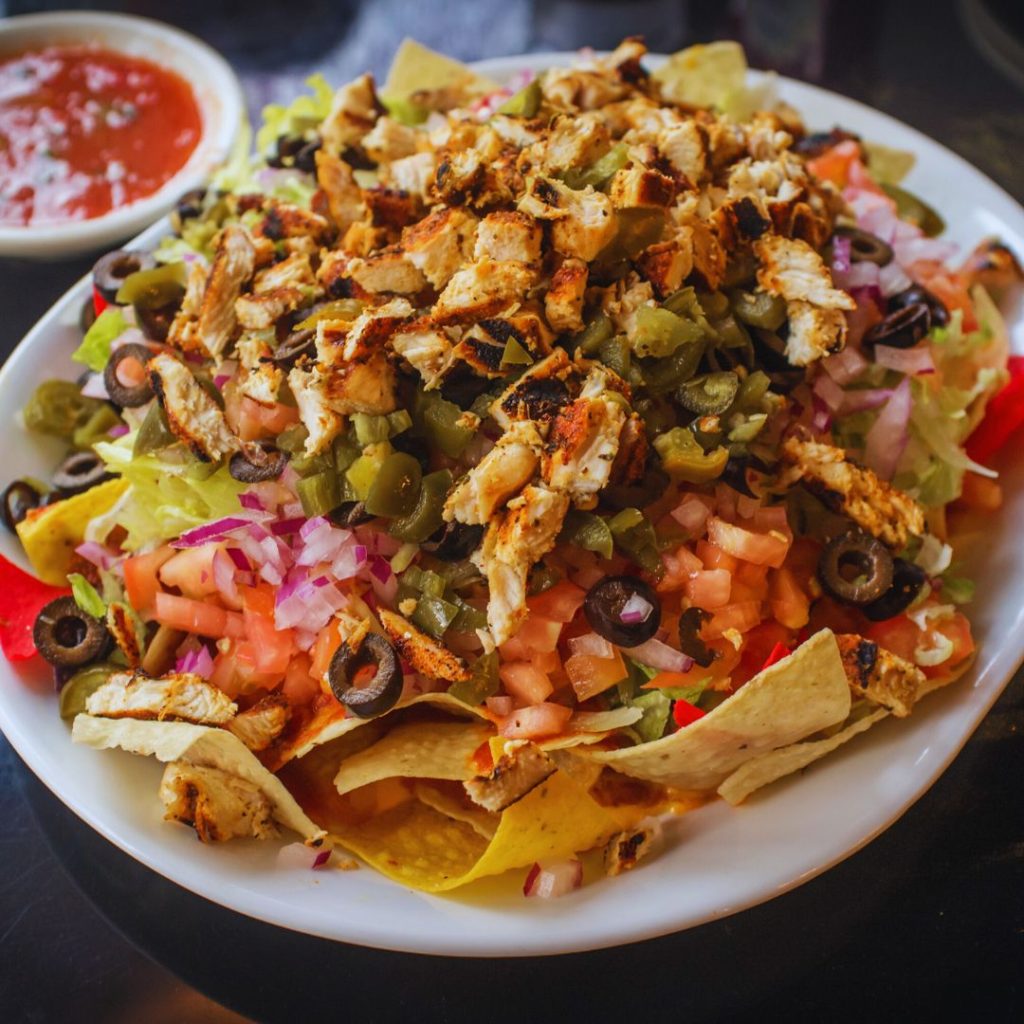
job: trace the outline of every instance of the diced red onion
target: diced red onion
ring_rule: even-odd
[[[370,572],[380,583],[386,583],[393,575],[390,565],[387,560],[379,556],[374,556],[369,563]]]
[[[214,668],[213,660],[206,646],[201,644],[196,648],[191,649],[177,659],[175,673],[193,673],[207,680],[212,676]]]
[[[488,697],[485,702],[488,709],[492,714],[502,718],[506,717],[512,713],[514,709],[514,704],[513,699],[508,695]]]
[[[911,279],[906,273],[904,269],[897,261],[894,260],[879,270],[879,285],[883,296],[888,297],[906,289],[913,283]]]
[[[96,542],[85,542],[75,547],[75,553],[100,569],[109,570],[119,556],[103,545]]]
[[[116,438],[124,436],[130,433],[130,428],[125,424],[117,424],[109,429],[107,433],[109,437]]]
[[[832,420],[831,412],[823,400],[815,396],[813,400],[813,411],[811,419],[811,426],[814,431],[821,433],[828,431],[831,426]]]
[[[909,378],[904,378],[894,391],[867,434],[865,450],[865,463],[886,481],[891,479],[909,440],[909,421],[912,405],[912,399]]]
[[[852,265],[849,270],[841,272],[835,272],[833,276],[835,285],[843,290],[850,291],[857,288],[874,286],[879,287],[879,267],[872,262],[864,261]]]
[[[175,548],[185,548],[196,547],[209,542],[223,539],[227,536],[241,529],[252,525],[249,520],[238,517],[226,517],[185,532],[177,540],[173,541],[171,546]]]
[[[878,285],[870,285],[866,286],[855,287],[850,290],[850,294],[859,307],[870,303],[874,304],[879,312],[885,312],[886,304],[881,290]]]
[[[300,538],[304,541],[308,540],[311,536],[324,528],[331,528],[329,520],[322,516],[317,516],[306,520],[299,532]]]
[[[842,408],[845,397],[845,393],[828,374],[819,374],[813,385],[813,392],[828,408],[834,414]]]
[[[329,858],[330,852],[312,848],[301,842],[294,842],[281,847],[277,854],[276,863],[277,868],[308,870],[326,862],[320,859],[325,851]]]
[[[222,596],[231,604],[237,605],[239,597],[235,576],[236,566],[232,557],[223,549],[218,549],[215,553],[212,561],[212,565],[214,582]]]
[[[760,499],[741,494],[738,498],[736,504],[739,517],[748,520],[755,516],[761,505]]]
[[[930,347],[926,344],[920,344],[911,348],[903,349],[881,345],[875,347],[874,356],[876,364],[895,370],[908,375],[935,373],[935,366]]]
[[[239,494],[239,501],[242,507],[252,510],[261,511],[265,511],[265,507],[264,503],[258,495],[250,491],[246,491]]]
[[[576,859],[566,861],[535,863],[528,873],[523,888],[524,896],[533,898],[548,899],[557,898],[581,887],[583,875],[582,862]]]
[[[629,598],[623,606],[619,614],[620,621],[625,624],[638,624],[646,621],[654,610],[653,605],[635,592]]]
[[[883,405],[889,400],[893,393],[893,389],[854,389],[846,392],[842,412],[844,416],[863,411],[877,408]]]
[[[600,658],[612,658],[615,653],[613,645],[605,638],[594,632],[590,632],[568,639],[568,646],[573,656],[590,656]]]
[[[275,536],[282,536],[296,533],[300,528],[304,521],[303,517],[296,517],[276,521],[271,524],[270,529]]]
[[[322,849],[316,856],[311,867],[314,869],[318,868],[326,864],[330,859],[332,851],[329,849]]]
[[[109,400],[110,396],[106,388],[102,374],[93,373],[88,376],[85,382],[80,388],[82,396],[103,400]]]
[[[348,541],[342,545],[331,566],[334,575],[338,580],[352,579],[367,562],[367,550],[365,546],[352,541]]]
[[[398,585],[398,578],[392,573],[387,580],[383,582],[371,574],[371,585],[374,593],[378,601],[382,604],[389,607],[393,607],[397,597]]]
[[[660,670],[678,672],[687,672],[694,664],[693,659],[659,640],[653,638],[638,646],[625,649],[629,656],[640,663]]]
[[[852,240],[846,236],[834,236],[832,240],[832,248],[833,252],[832,263],[832,270],[839,272],[845,272],[850,270],[851,266]]]
[[[869,365],[867,360],[855,348],[847,347],[838,353],[830,356],[821,361],[821,365],[836,384],[842,386],[848,385],[858,377]]]
[[[245,572],[251,572],[252,566],[245,554],[239,548],[229,547],[226,552],[231,559],[238,570]]]
[[[669,514],[689,532],[696,535],[702,532],[711,512],[707,504],[695,496],[689,495]]]

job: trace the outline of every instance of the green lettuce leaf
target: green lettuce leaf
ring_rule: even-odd
[[[77,605],[82,611],[91,616],[101,619],[106,615],[106,604],[93,585],[79,573],[72,573],[67,577],[72,589],[72,594]]]
[[[263,123],[256,136],[256,147],[258,154],[270,153],[278,137],[287,134],[300,134],[319,125],[330,112],[334,91],[322,74],[317,73],[305,80],[312,93],[299,96],[290,105],[269,104],[262,111]]]
[[[109,306],[96,319],[86,333],[80,345],[71,358],[75,361],[85,365],[94,372],[102,372],[109,359],[113,340],[126,330],[129,325],[118,307]]]

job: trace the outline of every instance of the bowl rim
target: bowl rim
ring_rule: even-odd
[[[165,213],[181,193],[204,184],[212,170],[228,158],[245,116],[245,97],[237,75],[224,57],[200,39],[176,27],[151,18],[111,12],[62,10],[0,18],[0,54],[9,38],[23,36],[17,47],[28,48],[44,44],[50,32],[62,43],[61,37],[95,32],[103,45],[120,53],[124,48],[115,37],[106,42],[102,37],[131,32],[175,50],[190,59],[192,66],[188,79],[203,119],[200,138],[185,164],[156,191],[90,219],[43,225],[0,225],[0,255],[33,257],[68,246],[56,255],[69,255],[103,245],[107,240],[130,237]],[[197,86],[207,85],[216,96],[216,104],[205,100]],[[158,66],[168,67],[158,53],[139,55]]]

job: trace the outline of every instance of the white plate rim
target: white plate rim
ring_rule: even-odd
[[[48,763],[43,749],[0,690],[0,728],[35,775],[80,818],[130,856],[177,884],[222,906],[271,924],[338,941],[406,952],[469,957],[548,955],[583,951],[645,940],[696,926],[757,905],[814,878],[863,847],[895,821],[927,791],[957,755],[1024,659],[1024,607],[1013,615],[1001,646],[989,645],[984,669],[959,683],[956,692],[935,694],[907,723],[886,723],[833,756],[803,778],[783,783],[752,808],[754,812],[821,785],[844,764],[869,760],[872,749],[885,748],[902,753],[901,731],[951,718],[946,698],[958,709],[950,737],[935,751],[927,744],[915,762],[926,766],[879,811],[860,817],[828,842],[802,843],[802,856],[790,853],[755,880],[727,879],[725,892],[681,907],[662,886],[709,827],[723,833],[727,844],[743,809],[734,812],[720,803],[680,819],[676,832],[696,832],[671,851],[629,875],[587,887],[561,901],[511,903],[486,891],[478,903],[414,893],[365,870],[322,879],[268,872],[267,857],[244,848],[211,850],[179,842],[181,830],[129,818],[123,806],[68,793],[67,780]],[[855,128],[864,120],[900,134],[907,146],[967,175],[989,202],[995,198],[1018,239],[1024,239],[1024,210],[1005,192],[960,157],[910,127],[864,105],[815,86],[779,78],[781,88],[794,98],[814,99],[835,111],[835,120]],[[31,348],[76,310],[89,289],[86,277],[67,291],[32,329],[0,370],[0,396]],[[566,62],[573,54],[534,54],[480,62],[476,67],[494,77]],[[339,909],[369,908],[343,921],[324,911],[322,885],[335,890]],[[258,856],[263,870],[255,875],[269,890],[255,889],[245,874]],[[15,671],[5,663],[0,668],[0,684],[19,685]],[[160,223],[142,234],[139,243],[151,243],[167,229]],[[102,758],[128,760],[131,755],[103,754]],[[409,915],[390,919],[396,905]],[[5,554],[17,555],[13,544],[4,544]],[[736,847],[740,863],[747,851]]]

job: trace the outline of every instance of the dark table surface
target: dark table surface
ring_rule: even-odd
[[[865,849],[814,881],[761,907],[682,934],[615,950],[541,960],[478,961],[442,960],[334,945],[253,922],[195,897],[135,863],[84,825],[34,778],[0,736],[0,1014],[5,1021],[198,1022],[301,1019],[315,1013],[331,1019],[400,1020],[649,1019],[1020,1020],[1024,961],[1024,743],[1024,675],[1019,675],[944,776],[905,816]],[[311,68],[322,65],[335,82],[369,68],[383,73],[391,50],[405,33],[466,59],[527,50],[613,45],[620,35],[643,31],[656,49],[671,49],[701,39],[739,35],[758,64],[818,82],[904,119],[962,154],[1019,199],[1024,199],[1024,116],[1017,4],[776,2],[689,5],[673,0],[621,3],[574,0],[478,0],[474,4],[389,0],[365,4],[311,0],[294,14],[280,5],[183,3],[175,6],[175,19],[226,51],[241,73],[253,108],[270,98],[286,98]],[[5,356],[35,319],[92,261],[48,265],[0,264],[0,345]],[[168,17],[167,6],[136,3],[132,10]],[[0,0],[0,12],[18,13],[23,7]]]

